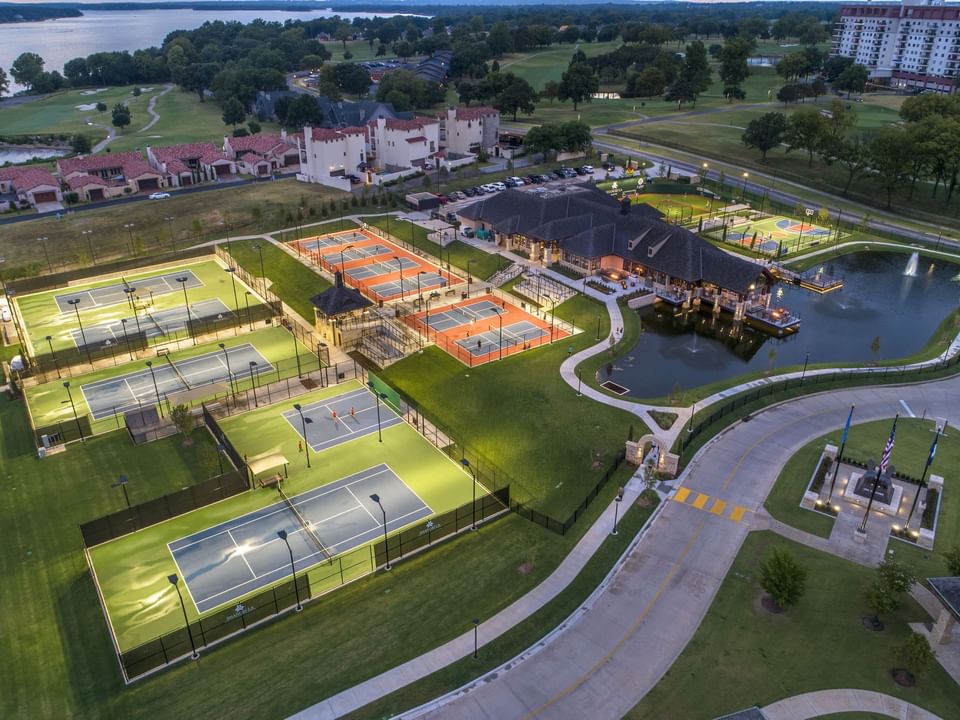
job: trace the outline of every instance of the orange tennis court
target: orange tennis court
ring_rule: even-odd
[[[537,317],[490,295],[486,295],[443,307],[408,316],[406,320],[429,340],[470,367],[495,360],[570,336],[571,332],[557,321]]]
[[[307,254],[317,264],[332,273],[342,271],[345,282],[373,301],[389,301],[415,297],[425,292],[449,287],[461,283],[462,279],[420,256],[370,232],[362,230],[350,230],[343,232],[309,238],[291,243],[300,254]]]

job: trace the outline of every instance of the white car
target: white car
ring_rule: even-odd
[[[586,173],[590,174],[594,173],[594,167],[590,165],[585,165],[584,164],[583,169]]]
[[[171,197],[170,193],[164,192],[156,192],[149,195],[148,198],[151,200],[155,200],[166,199]]]
[[[0,309],[0,321],[7,323],[12,321],[12,317],[10,312],[8,308],[4,307],[5,308]]]
[[[487,183],[480,186],[486,193],[491,193],[496,192],[499,188],[494,184]]]
[[[492,184],[495,189],[495,190],[502,191],[507,189],[507,186],[502,182],[496,182]]]

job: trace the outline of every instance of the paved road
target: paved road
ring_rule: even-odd
[[[653,529],[632,554],[617,579],[577,624],[529,660],[483,682],[443,707],[423,713],[407,713],[405,717],[476,719],[581,718],[600,720],[620,718],[652,689],[692,638],[784,463],[801,447],[823,433],[841,428],[850,404],[857,404],[856,422],[892,417],[905,400],[916,413],[946,417],[953,425],[960,420],[960,378],[900,388],[863,388],[808,397],[756,413],[750,423],[738,423],[706,446],[684,474],[681,487],[690,491],[684,502],[669,501]],[[719,712],[737,708],[715,708]]]

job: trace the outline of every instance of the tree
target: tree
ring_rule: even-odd
[[[488,46],[493,57],[501,57],[505,54],[513,51],[514,47],[514,42],[513,35],[509,27],[506,23],[501,21],[494,24],[487,35],[486,40]]]
[[[788,551],[775,548],[766,559],[760,564],[760,584],[773,598],[782,609],[796,604],[805,591],[805,584],[807,572]]]
[[[850,57],[835,55],[826,60],[822,68],[825,80],[829,82],[834,82],[845,69],[854,63],[854,59]]]
[[[71,142],[71,148],[74,153],[80,155],[89,154],[91,151],[91,143],[89,137],[83,134],[73,135]]]
[[[213,83],[219,72],[219,66],[214,63],[194,63],[183,68],[179,75],[178,83],[182,89],[191,92],[196,92],[200,101],[204,103],[207,90],[211,89]]]
[[[870,344],[870,350],[875,360],[878,358],[881,348],[881,340],[880,336],[875,336]]]
[[[886,206],[889,210],[892,206],[892,196],[895,189],[904,182],[907,176],[914,151],[906,130],[902,128],[883,128],[876,135],[870,143],[869,148],[870,166],[875,172],[886,193],[887,200]]]
[[[846,195],[854,179],[863,175],[869,165],[869,155],[867,146],[859,136],[848,138],[827,136],[822,142],[820,152],[822,160],[829,165],[836,163],[841,165],[847,170],[847,178],[842,193]]]
[[[944,553],[944,558],[946,562],[949,574],[952,576],[960,576],[960,546],[955,545],[948,551]]]
[[[236,97],[231,97],[223,105],[222,119],[224,124],[231,125],[235,128],[246,120],[246,111],[242,103]]]
[[[351,25],[342,22],[336,29],[334,35],[335,39],[342,42],[344,51],[347,49],[346,42],[352,38],[353,32]]]
[[[0,100],[8,92],[9,86],[9,80],[7,75],[4,69],[0,67]]]
[[[96,109],[101,115],[107,111],[108,107],[105,102],[97,102],[96,105]]]
[[[784,139],[788,146],[787,151],[804,150],[808,153],[808,166],[812,166],[814,153],[820,148],[821,143],[827,132],[827,126],[825,118],[815,109],[797,110],[788,120]]]
[[[192,445],[193,441],[190,436],[195,424],[195,419],[190,409],[185,404],[179,404],[172,408],[170,415],[171,420],[179,432],[184,436],[183,445],[188,447]]]
[[[744,145],[749,148],[759,150],[762,155],[762,160],[765,161],[768,151],[780,145],[783,140],[787,127],[787,119],[781,112],[771,112],[754,119],[749,122],[741,138]]]
[[[336,84],[343,92],[356,95],[358,99],[367,94],[372,83],[369,73],[362,67],[353,63],[340,63],[333,67],[333,79]]]
[[[309,54],[303,56],[300,61],[300,67],[304,70],[316,70],[323,66],[324,62],[329,58],[319,54]],[[326,56],[330,56],[328,52]]]
[[[719,71],[719,75],[724,84],[730,86],[738,86],[749,77],[750,72],[747,60],[752,50],[752,45],[750,41],[744,38],[735,38],[725,44],[720,53],[721,66]]]
[[[778,91],[776,96],[778,101],[784,102],[784,106],[792,102],[796,102],[800,97],[800,91],[798,86],[793,84],[789,84],[781,87]]]
[[[121,103],[117,103],[112,110],[112,124],[121,130],[125,127],[131,124],[132,116],[128,107]]]
[[[573,108],[575,112],[580,102],[590,102],[593,94],[599,89],[599,80],[591,67],[584,63],[571,64],[562,75],[558,90],[558,98],[562,103],[569,99],[573,101]]]
[[[915,576],[903,565],[893,560],[885,560],[877,567],[875,579],[867,589],[864,596],[873,614],[873,629],[883,630],[883,625],[879,615],[897,610],[901,606],[903,593],[907,593],[916,580]]]
[[[804,75],[808,67],[808,59],[801,53],[788,53],[775,64],[775,72],[787,81],[796,79]]]
[[[546,82],[539,94],[540,99],[546,99],[552,105],[559,95],[559,83],[555,81],[551,80]]]
[[[32,87],[43,72],[44,62],[43,58],[36,53],[26,52],[19,55],[14,61],[10,68],[10,74],[16,83],[33,88]]]
[[[706,50],[702,42],[695,41],[687,45],[684,60],[677,77],[670,87],[666,96],[667,100],[677,102],[679,108],[684,102],[691,102],[695,108],[697,96],[709,87],[712,73],[710,68]]]
[[[912,675],[923,675],[932,667],[935,661],[935,656],[926,637],[916,632],[911,632],[905,643],[896,648],[896,657],[905,667],[912,681]]]
[[[517,115],[520,110],[528,115],[533,113],[535,109],[534,101],[538,94],[527,81],[510,73],[504,73],[500,90],[492,100],[492,106],[502,113],[511,113],[514,123],[517,119]]]
[[[412,43],[404,40],[397,43],[393,46],[394,53],[404,61],[415,53],[415,49]]]
[[[863,65],[853,64],[841,72],[834,82],[835,89],[846,91],[849,99],[851,92],[863,93],[869,76],[868,69]]]
[[[626,93],[628,96],[651,97],[659,95],[663,93],[667,83],[666,77],[662,69],[654,65],[651,65],[644,68],[640,73],[629,75],[627,82]]]

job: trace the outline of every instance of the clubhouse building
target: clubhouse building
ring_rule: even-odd
[[[616,278],[631,275],[639,279],[640,286],[658,300],[683,308],[704,307],[731,312],[736,320],[750,320],[779,335],[793,330],[778,310],[770,308],[771,290],[777,278],[758,264],[724,252],[692,232],[661,220],[662,214],[648,205],[631,205],[629,200],[619,201],[587,184],[570,186],[562,190],[540,188],[532,191],[507,190],[488,197],[457,212],[464,226],[471,227],[509,251],[517,251],[547,266],[556,263],[583,275]]]

